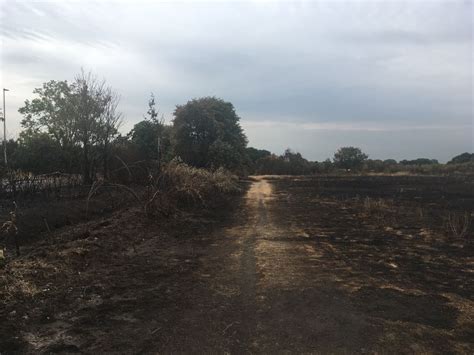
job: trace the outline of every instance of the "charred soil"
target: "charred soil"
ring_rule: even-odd
[[[8,262],[0,271],[1,301],[0,352],[170,353],[185,352],[276,353],[326,352],[361,353],[389,352],[398,353],[474,353],[474,255],[472,225],[463,239],[451,235],[446,223],[449,213],[474,212],[474,189],[471,182],[459,179],[404,177],[258,177],[250,184],[245,196],[225,208],[182,213],[175,219],[148,220],[132,207],[102,219],[62,228],[46,240],[29,245],[22,256]]]

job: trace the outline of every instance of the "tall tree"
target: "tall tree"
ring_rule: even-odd
[[[338,149],[338,150],[334,155],[334,161],[335,165],[341,168],[346,169],[357,169],[362,167],[363,163],[369,156],[362,152],[360,148],[354,147],[343,147]]]
[[[110,146],[112,140],[118,133],[118,129],[121,124],[122,114],[116,111],[120,100],[119,96],[109,87],[105,92],[103,106],[104,104],[104,111],[99,120],[99,125],[98,134],[99,142],[102,152],[102,156],[104,177],[108,179],[109,175]]]
[[[74,115],[73,98],[73,93],[70,86],[67,81],[58,81],[52,80],[43,84],[41,88],[37,88],[32,92],[38,96],[32,100],[26,100],[24,106],[18,110],[24,117],[20,124],[24,129],[20,134],[20,139],[23,147],[32,142],[36,142],[39,134],[44,133],[50,136],[55,145],[60,147],[57,151],[67,163],[64,167],[68,172],[72,172],[77,164],[76,157],[74,153],[77,139],[76,122],[76,116]]]
[[[245,150],[247,139],[239,123],[240,119],[231,103],[214,97],[206,97],[189,101],[184,105],[177,106],[174,113],[173,130],[173,137],[175,154],[188,164],[199,167],[215,167],[222,166],[234,170],[239,168],[245,160]]]
[[[21,123],[25,130],[21,135],[26,136],[33,136],[40,133],[48,134],[61,147],[63,152],[74,151],[80,146],[82,154],[82,162],[83,178],[85,183],[89,183],[93,180],[92,172],[97,160],[92,158],[92,153],[102,146],[101,153],[105,163],[108,153],[108,147],[111,140],[117,133],[117,129],[120,122],[120,114],[116,111],[119,99],[111,88],[106,85],[105,81],[100,81],[90,73],[81,72],[70,85],[67,81],[51,81],[44,84],[42,88],[35,89],[33,93],[39,96],[31,101],[26,100],[24,106],[18,111],[25,116]],[[107,174],[107,164],[104,163],[104,173]]]
[[[154,94],[152,93],[148,102],[148,108],[147,115],[144,116],[144,119],[136,124],[128,135],[130,139],[138,148],[144,159],[149,160],[151,159],[161,161],[164,154],[166,154],[170,147],[169,127],[164,124],[164,119],[156,107],[156,102]]]

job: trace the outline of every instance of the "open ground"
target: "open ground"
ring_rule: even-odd
[[[4,352],[167,353],[187,352],[268,353],[474,353],[474,257],[473,226],[468,226],[464,236],[456,235],[451,227],[474,211],[474,185],[472,181],[460,178],[397,176],[369,176],[321,177],[256,177],[244,184],[246,193],[229,208],[214,211],[204,210],[180,214],[176,219],[151,220],[143,218],[134,207],[115,212],[111,216],[62,228],[50,235],[25,247],[23,254],[0,269],[1,302],[0,351]]]

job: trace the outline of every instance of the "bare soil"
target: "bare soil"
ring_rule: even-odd
[[[474,212],[474,189],[471,182],[460,179],[404,177],[365,177],[339,178],[311,177],[275,178],[257,177],[250,185],[245,196],[231,207],[181,214],[177,219],[149,221],[133,208],[120,211],[107,218],[64,228],[43,241],[30,244],[22,256],[11,261],[0,270],[0,353],[47,353],[99,353],[108,352],[131,353],[370,353],[474,353],[474,255],[472,226],[464,240],[452,236],[446,226],[447,212]]]

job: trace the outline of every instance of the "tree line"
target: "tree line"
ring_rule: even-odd
[[[438,161],[430,159],[403,160],[399,162],[392,159],[383,160],[372,160],[357,147],[341,147],[334,155],[333,159],[320,162],[306,160],[300,153],[287,149],[280,156],[265,150],[247,147],[247,138],[240,125],[240,119],[231,103],[215,97],[206,97],[190,100],[185,104],[176,106],[171,124],[166,124],[157,107],[156,99],[152,93],[148,102],[148,109],[142,120],[135,125],[131,131],[123,135],[119,131],[123,116],[117,108],[121,98],[105,81],[83,71],[72,82],[51,80],[33,91],[35,98],[26,101],[19,111],[23,116],[21,123],[22,129],[18,139],[7,141],[7,153],[9,157],[9,168],[39,174],[59,171],[64,173],[81,174],[85,183],[89,183],[101,176],[106,179],[116,171],[140,162],[154,162],[158,165],[177,159],[195,167],[211,169],[222,167],[238,174],[291,174],[295,175],[349,171],[390,172],[414,169],[413,167],[440,166]],[[474,154],[464,153],[452,159],[447,165],[474,165]]]

